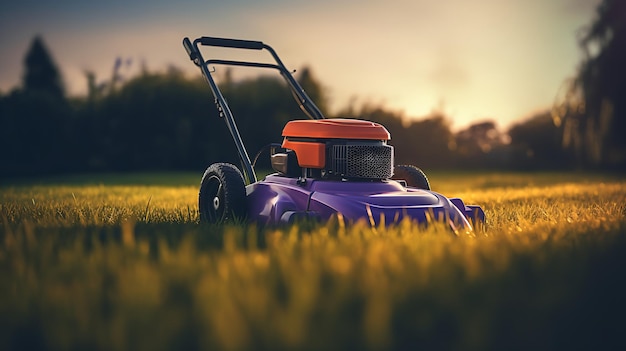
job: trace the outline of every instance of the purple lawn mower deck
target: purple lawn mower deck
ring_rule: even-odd
[[[467,206],[458,198],[448,198],[435,192],[405,187],[397,181],[391,180],[375,182],[334,181],[307,179],[304,183],[300,180],[278,175],[269,175],[262,181],[247,186],[248,212],[249,218],[261,224],[290,223],[295,219],[313,218],[327,220],[340,213],[345,220],[352,222],[363,220],[374,225],[379,225],[381,220],[386,225],[399,223],[406,217],[419,223],[425,224],[434,220],[447,222],[454,231],[472,230],[471,222],[485,221],[484,213],[479,206]]]

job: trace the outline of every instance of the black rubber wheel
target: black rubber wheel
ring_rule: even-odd
[[[406,182],[407,186],[420,189],[427,190],[431,190],[430,184],[424,172],[420,169],[412,165],[395,165],[394,168],[394,174],[392,179],[397,180],[403,180]]]
[[[214,163],[207,168],[202,178],[199,194],[199,205],[200,219],[202,222],[217,223],[229,220],[244,218],[246,213],[246,195],[245,186],[242,174],[236,166],[228,163]]]

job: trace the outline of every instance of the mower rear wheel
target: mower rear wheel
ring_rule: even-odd
[[[228,163],[214,163],[207,168],[202,178],[199,194],[199,207],[200,219],[202,222],[217,223],[229,220],[244,218],[246,213],[246,195],[245,186],[242,174],[236,166]]]
[[[394,168],[394,174],[392,179],[397,180],[403,180],[406,182],[407,186],[425,190],[431,190],[430,184],[424,172],[420,169],[412,165],[396,165]]]

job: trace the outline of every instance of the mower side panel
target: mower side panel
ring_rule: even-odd
[[[289,182],[279,183],[261,181],[247,186],[246,188],[248,211],[248,218],[260,224],[277,224],[281,223],[281,217],[287,212],[297,212],[306,211],[308,205],[310,193],[305,189]]]
[[[465,205],[463,201],[459,198],[450,198],[450,200],[469,220],[475,223],[485,223],[485,214],[481,207],[476,205]]]

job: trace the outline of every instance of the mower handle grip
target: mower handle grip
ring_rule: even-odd
[[[263,42],[259,41],[246,40],[209,37],[204,36],[199,39],[200,44],[207,46],[212,46],[233,48],[248,49],[263,50],[264,46]]]

